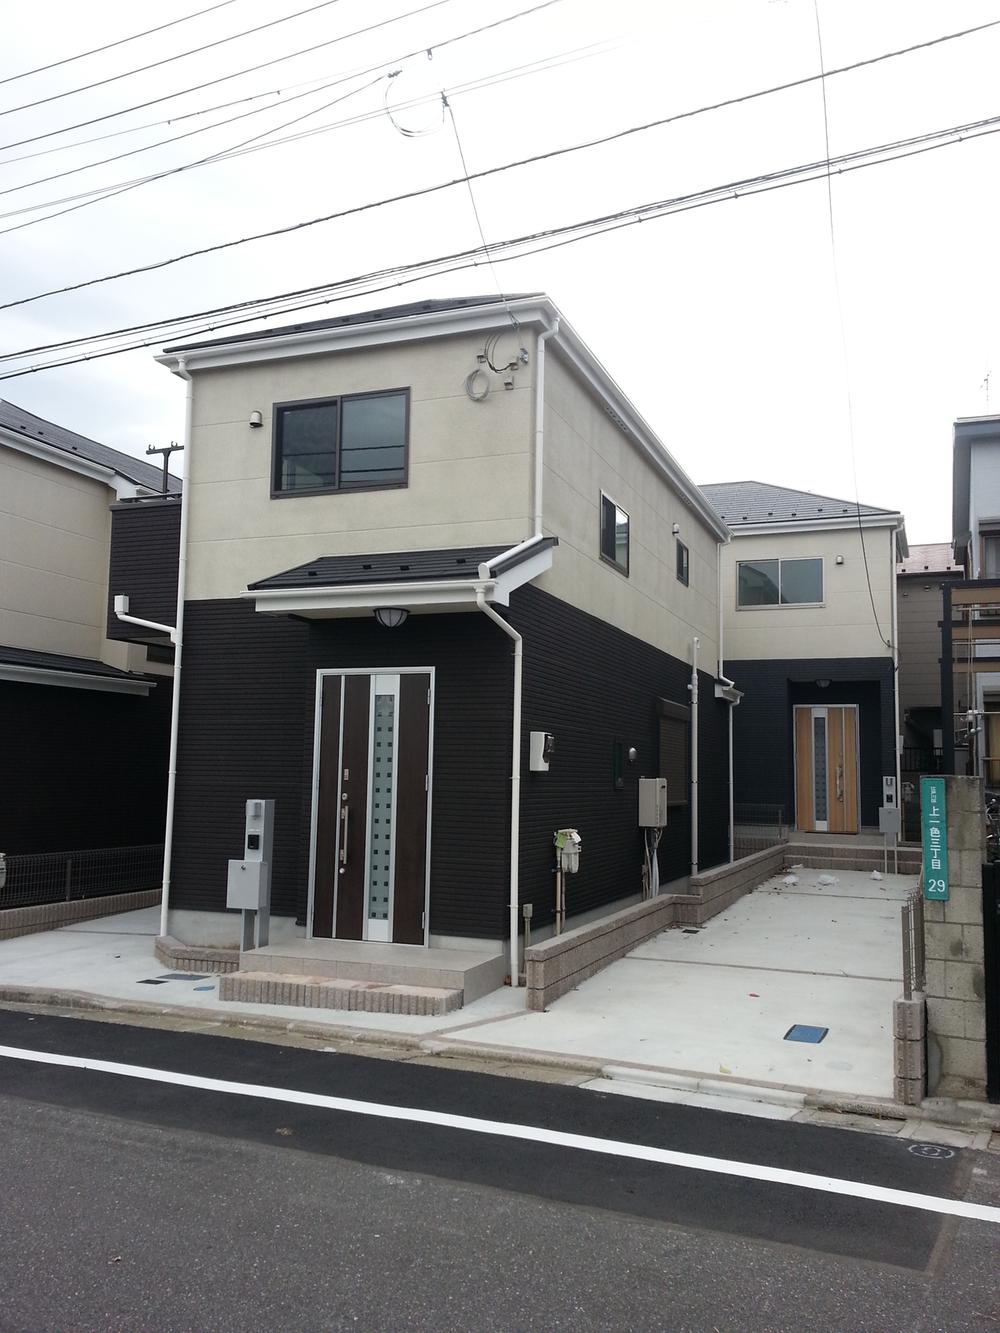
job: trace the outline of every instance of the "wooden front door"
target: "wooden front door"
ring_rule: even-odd
[[[860,831],[858,713],[856,705],[841,706],[796,706],[794,710],[794,734],[796,825],[798,830],[853,834]]]
[[[314,897],[312,932],[314,936],[413,944],[425,944],[426,861],[428,830],[431,677],[429,672],[396,672],[327,674],[322,678]]]

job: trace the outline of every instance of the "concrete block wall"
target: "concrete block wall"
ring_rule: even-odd
[[[0,940],[52,930],[79,922],[153,906],[160,902],[161,890],[157,889],[132,892],[32,906],[0,910]]]
[[[983,958],[982,869],[985,845],[983,784],[979,778],[946,777],[947,831],[950,898],[946,901],[924,903],[929,1092],[936,1096],[984,1099],[986,1086],[985,1014],[985,982]]]
[[[742,896],[781,871],[785,861],[785,845],[780,845],[690,878],[688,893],[663,895],[632,906],[528,948],[525,955],[528,1010],[539,1011],[651,937],[674,925],[699,925],[730,906]]]

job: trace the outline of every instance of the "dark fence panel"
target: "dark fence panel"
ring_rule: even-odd
[[[158,887],[163,879],[163,844],[7,856],[6,884],[0,890],[0,910],[146,890]]]

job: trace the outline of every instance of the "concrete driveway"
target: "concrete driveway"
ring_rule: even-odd
[[[476,1034],[477,1042],[593,1056],[674,1071],[682,1078],[734,1078],[750,1083],[869,1096],[893,1096],[892,1003],[901,993],[900,904],[917,885],[916,877],[887,876],[876,882],[868,872],[839,872],[835,886],[820,886],[821,870],[803,870],[795,887],[785,887],[782,875],[764,885],[697,931],[667,930],[556,1002],[545,1014],[526,1014],[481,1025]],[[794,1023],[829,1029],[819,1045],[784,1039]]]

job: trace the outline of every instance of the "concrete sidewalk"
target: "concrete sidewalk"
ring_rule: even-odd
[[[686,1102],[785,1118],[800,1118],[807,1106],[867,1104],[879,1114],[905,1114],[892,1108],[892,1001],[901,993],[899,906],[916,882],[903,876],[873,881],[867,872],[843,872],[835,885],[820,886],[820,871],[801,871],[795,887],[775,878],[697,931],[670,930],[652,939],[539,1014],[525,1011],[525,991],[502,989],[450,1015],[419,1017],[219,1001],[217,976],[172,975],[153,956],[158,910],[147,909],[0,943],[0,1001],[98,1008],[217,1027],[259,1028],[381,1047],[407,1059],[461,1058],[491,1068],[503,1065],[564,1071],[562,1077],[600,1091]],[[796,1022],[829,1029],[818,1046],[784,1040]]]

